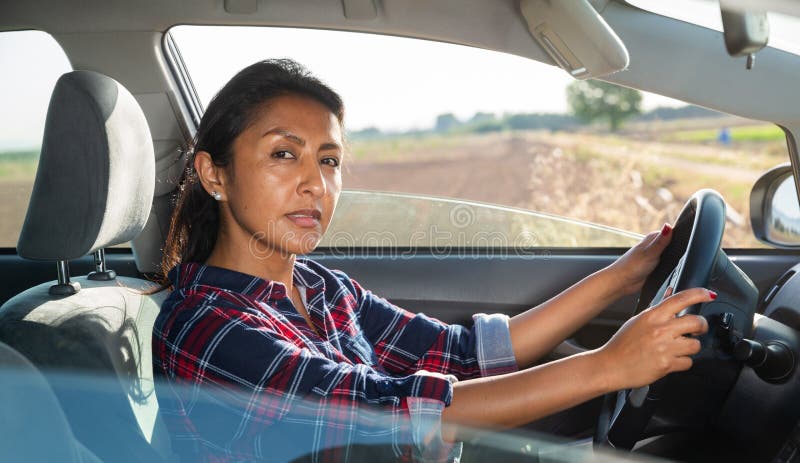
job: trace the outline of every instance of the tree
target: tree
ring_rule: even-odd
[[[469,119],[468,124],[473,124],[477,125],[483,123],[491,121],[495,121],[495,116],[493,113],[481,112],[477,112]]]
[[[503,131],[506,127],[503,121],[496,118],[495,114],[484,112],[476,112],[466,123],[464,128],[469,132],[478,133],[486,133]]]
[[[519,113],[506,115],[505,122],[511,130],[528,130],[537,129],[560,130],[567,129],[579,125],[579,121],[573,115],[540,113]]]
[[[445,113],[437,116],[435,126],[435,131],[440,133],[447,132],[460,125],[462,123],[451,113]]]
[[[624,120],[634,115],[641,113],[641,104],[642,96],[639,91],[600,81],[577,81],[570,84],[567,88],[567,99],[572,112],[579,118],[587,122],[604,119],[608,121],[611,132],[616,131]]]
[[[376,127],[372,126],[360,130],[349,133],[349,137],[353,139],[371,139],[378,138],[382,136],[382,132]]]

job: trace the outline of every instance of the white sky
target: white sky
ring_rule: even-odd
[[[202,101],[206,104],[216,91],[240,69],[261,59],[289,57],[303,64],[340,94],[345,101],[347,126],[351,131],[374,125],[385,130],[401,130],[432,127],[438,114],[451,112],[461,119],[469,118],[479,111],[500,114],[508,112],[567,112],[565,88],[572,80],[563,70],[513,55],[456,45],[414,39],[346,32],[300,29],[182,26],[174,29],[174,35]],[[657,106],[682,104],[673,100],[651,94],[645,96],[644,104],[647,109]]]
[[[0,149],[13,149],[38,147],[41,141],[49,98],[56,81],[60,75],[72,69],[64,53],[52,37],[42,32],[32,31],[0,32],[0,70],[2,70],[2,85],[0,85],[0,128]]]

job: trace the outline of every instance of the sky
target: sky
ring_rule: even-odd
[[[463,46],[414,39],[346,32],[300,29],[181,26],[172,31],[203,102],[208,102],[215,92],[240,69],[260,59],[290,57],[303,64],[342,95],[347,110],[346,125],[353,131],[374,125],[383,130],[403,130],[432,127],[437,115],[450,112],[465,120],[479,111],[500,114],[511,112],[567,112],[565,88],[573,80],[561,69],[517,56]],[[646,108],[662,105],[676,106],[682,103],[654,95],[646,95],[644,103]]]
[[[49,98],[56,81],[60,75],[72,69],[64,53],[52,37],[45,33],[36,31],[0,32],[0,67],[3,84],[0,88],[0,105],[3,109],[0,113],[0,149],[22,149],[40,146]]]

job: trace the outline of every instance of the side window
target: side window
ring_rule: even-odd
[[[749,190],[762,172],[788,159],[785,138],[778,126],[729,116],[661,96],[596,81],[576,81],[558,68],[517,56],[452,44],[405,38],[312,29],[180,26],[171,30],[201,101],[205,104],[235,72],[261,59],[290,57],[304,65],[339,93],[345,102],[349,152],[342,170],[344,192],[322,247],[339,250],[355,248],[428,248],[444,250],[471,248],[625,247],[637,242],[640,236],[675,220],[685,201],[700,188],[715,188],[726,198],[728,215],[724,246],[744,248],[760,246],[749,226]]]
[[[27,208],[36,172],[49,99],[57,79],[64,73],[73,70],[65,54],[51,35],[37,31],[13,31],[0,33],[0,65],[1,73],[0,100],[4,103],[0,115],[0,198],[0,247],[7,248],[16,246]]]

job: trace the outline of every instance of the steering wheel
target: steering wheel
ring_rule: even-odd
[[[653,305],[660,303],[669,287],[676,293],[685,289],[707,286],[721,251],[721,244],[725,223],[725,202],[715,190],[703,189],[694,194],[683,207],[674,226],[671,242],[661,255],[660,262],[647,278],[640,294],[635,315]],[[669,394],[668,376],[651,385],[606,396],[603,411],[600,416],[595,439],[595,443],[608,444],[616,448],[631,449],[636,442],[644,437],[645,428],[650,421],[660,398]],[[696,304],[681,311],[678,315],[699,314],[702,304]]]

